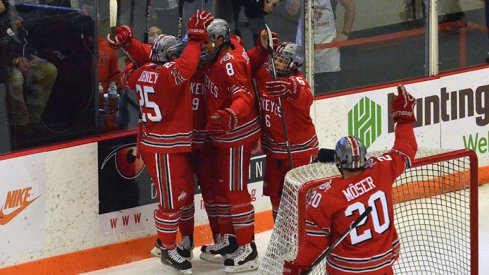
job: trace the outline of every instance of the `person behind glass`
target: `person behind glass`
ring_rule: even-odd
[[[285,262],[283,274],[303,274],[330,244],[336,241],[342,233],[347,231],[351,223],[356,219],[371,205],[373,211],[334,249],[327,259],[326,270],[327,274],[360,274],[370,275],[393,274],[392,266],[399,256],[400,248],[400,242],[394,222],[393,200],[392,195],[394,182],[411,164],[415,157],[417,150],[417,144],[413,129],[413,125],[416,120],[414,113],[416,99],[407,92],[403,85],[398,85],[398,95],[393,97],[391,102],[393,119],[396,124],[394,145],[389,152],[377,157],[373,157],[367,160],[365,147],[357,137],[353,136],[342,137],[336,144],[335,153],[335,162],[342,176],[327,179],[311,194],[306,210],[305,233],[299,247],[296,259],[292,262]]]
[[[341,32],[337,33],[335,22],[335,12],[338,1],[334,0],[314,0],[312,3],[312,14],[313,36],[314,45],[336,42],[340,42],[348,40],[351,32],[355,16],[355,4],[354,0],[339,0],[339,2],[345,9],[343,28]],[[315,50],[314,59],[314,73],[333,73],[341,71],[340,60],[340,50],[337,48],[328,48],[324,49],[319,49]],[[324,74],[316,78],[316,87],[322,90],[318,92],[328,91],[323,89],[331,90],[336,88],[337,78],[335,74]],[[303,47],[304,13],[302,12],[300,17],[296,35],[296,44]],[[301,0],[287,0],[286,4],[286,8],[289,14],[295,15],[301,8]]]
[[[1,30],[2,39],[7,39],[7,63],[8,67],[7,80],[7,101],[10,123],[13,128],[20,133],[31,133],[33,127],[39,130],[42,125],[41,118],[49,99],[52,89],[57,77],[57,68],[51,63],[35,55],[35,50],[28,45],[28,31],[24,28],[22,19],[18,15],[13,7],[5,0],[0,0],[5,10],[0,14]]]
[[[252,86],[249,58],[246,53],[238,38],[231,36],[228,23],[222,19],[214,19],[207,29],[210,40],[203,45],[208,56],[204,76],[205,106],[207,114],[207,128],[211,142],[209,145],[214,153],[209,155],[209,160],[213,165],[213,171],[215,179],[214,190],[216,207],[219,211],[218,215],[219,231],[221,237],[215,244],[202,246],[200,257],[205,260],[213,260],[216,255],[225,256],[224,264],[226,272],[238,272],[256,269],[258,256],[254,239],[254,210],[247,187],[249,176],[249,164],[252,151],[260,135],[260,124]]]
[[[192,95],[188,92],[191,78],[197,70],[202,44],[208,37],[206,27],[213,18],[211,14],[205,11],[198,11],[189,21],[187,31],[189,41],[183,52],[179,55],[179,48],[182,44],[172,35],[161,35],[156,38],[151,48],[150,62],[143,65],[127,73],[127,86],[137,92],[143,122],[142,133],[138,143],[138,150],[156,187],[158,200],[158,208],[155,212],[155,221],[158,238],[161,242],[161,259],[164,265],[168,265],[181,272],[190,274],[192,266],[189,260],[179,254],[176,247],[176,234],[179,222],[182,217],[188,197],[193,195],[193,173],[190,155],[192,143]],[[126,26],[122,26],[115,36],[109,36],[111,44],[128,43],[127,35],[123,35],[123,29],[131,30]]]
[[[288,42],[282,42],[275,50],[275,59],[270,58],[270,63],[274,61],[275,73],[271,65],[262,67],[255,75],[256,84],[260,99],[260,104],[262,123],[262,146],[266,155],[266,166],[264,180],[263,194],[270,197],[272,205],[272,213],[275,220],[279,206],[284,181],[286,173],[294,167],[310,164],[318,151],[318,141],[314,125],[310,116],[310,110],[313,100],[311,88],[302,74],[298,69],[303,63],[302,50],[298,48],[296,44]],[[285,119],[287,134],[290,145],[287,149],[282,120]],[[288,158],[288,148],[292,157],[292,164]],[[281,106],[279,106],[279,98],[281,98]]]
[[[224,1],[216,1],[216,16],[229,21],[227,22],[234,22],[234,34],[241,36],[239,17],[242,7],[244,8],[244,12],[247,18],[253,41],[257,40],[261,30],[265,27],[265,16],[271,14],[273,10],[280,2],[280,0],[240,0]],[[232,13],[232,17],[228,16]]]

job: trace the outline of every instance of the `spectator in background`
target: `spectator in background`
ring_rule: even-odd
[[[256,41],[261,31],[265,26],[265,15],[271,14],[274,7],[276,7],[280,2],[280,0],[238,0],[226,1],[220,0],[215,3],[216,16],[224,19],[229,22],[234,22],[234,33],[241,37],[239,17],[242,7],[244,7],[244,12],[248,20],[246,27],[249,27],[253,37],[252,41]],[[232,17],[228,16],[232,14]]]
[[[155,26],[150,26],[148,30],[148,44],[153,44],[155,38],[160,35],[163,34],[161,29],[159,27]]]
[[[312,20],[314,41],[314,45],[317,45],[334,42],[340,42],[348,40],[351,33],[355,15],[355,4],[354,0],[314,0],[312,4]],[[341,71],[340,60],[340,50],[337,48],[328,48],[315,50],[314,61],[314,73],[336,73]],[[337,79],[337,75],[333,74],[323,74],[316,78],[315,88],[324,91],[335,90]],[[336,15],[335,12],[338,1],[345,8],[345,12],[343,26],[341,32],[337,32],[335,22]],[[286,4],[286,8],[289,14],[294,15],[301,10],[301,0],[287,0]],[[297,46],[303,46],[304,14],[302,11],[297,29],[296,42]]]
[[[0,82],[0,138],[3,142],[0,142],[0,153],[8,152],[11,148],[10,147],[10,136],[8,124],[6,97],[7,89],[6,91],[7,68],[7,51],[8,37],[3,27],[4,26],[3,22],[0,22]],[[4,20],[3,14],[6,9],[3,1],[0,1],[0,20]]]
[[[23,21],[17,14],[14,8],[10,5],[8,1],[2,0],[4,9],[0,16],[2,35],[7,34],[3,39],[6,39],[7,54],[5,57],[8,68],[7,79],[7,103],[11,127],[20,134],[29,133],[33,134],[31,127],[38,128],[42,126],[41,117],[48,102],[52,89],[57,77],[57,68],[51,63],[35,55],[35,50],[28,46],[27,37],[28,33],[23,26]]]

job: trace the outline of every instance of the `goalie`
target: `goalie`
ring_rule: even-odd
[[[348,236],[335,247],[327,257],[326,274],[393,274],[392,266],[399,256],[400,242],[394,223],[392,193],[392,186],[397,177],[401,175],[410,165],[415,156],[417,149],[417,145],[413,130],[413,124],[416,120],[414,115],[415,99],[405,90],[404,86],[398,85],[398,94],[391,102],[394,120],[396,124],[394,146],[390,151],[378,157],[366,158],[366,149],[359,139],[353,136],[342,137],[336,145],[336,164],[342,176],[324,182],[317,190],[312,193],[307,206],[305,232],[297,254],[297,258],[292,262],[285,262],[284,269],[284,274],[303,274],[310,270],[313,263],[328,247],[332,243],[348,230],[350,224],[370,206],[373,211],[353,229]]]

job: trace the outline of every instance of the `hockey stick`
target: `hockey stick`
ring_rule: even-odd
[[[328,257],[331,253],[338,245],[340,243],[349,235],[351,231],[357,227],[367,216],[372,210],[372,206],[370,206],[366,208],[366,209],[349,227],[343,234],[341,234],[339,238],[331,244],[329,246],[323,253],[323,254],[316,259],[312,265],[310,269],[307,270],[305,274],[311,274],[311,273],[324,259]]]
[[[109,24],[110,28],[112,28],[116,27],[117,23],[117,13],[118,5],[117,0],[110,0],[109,5]]]
[[[178,20],[177,24],[178,32],[178,38],[181,39],[182,39],[183,25],[183,10],[184,0],[179,0],[178,3]]]
[[[293,162],[291,152],[289,139],[285,116],[282,106],[281,97],[278,97],[278,103],[280,110],[281,120],[283,128],[283,132],[285,140],[287,151],[289,161],[290,169],[294,169]],[[272,34],[270,29],[267,24],[265,24],[266,32],[267,30],[268,42],[268,49],[272,59],[271,65],[272,69],[273,76],[274,80],[277,76],[275,65],[275,59],[273,47],[273,43]]]
[[[144,39],[144,43],[147,44],[149,40],[149,33],[150,23],[152,4],[152,0],[147,0],[146,3],[146,17]]]

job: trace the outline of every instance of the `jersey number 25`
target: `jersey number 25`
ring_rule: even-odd
[[[157,122],[162,120],[162,114],[159,107],[156,103],[149,100],[149,94],[155,94],[154,88],[150,86],[146,86],[136,85],[136,90],[138,94],[140,108],[141,110],[141,117],[143,122],[147,122],[148,119],[153,122]]]

